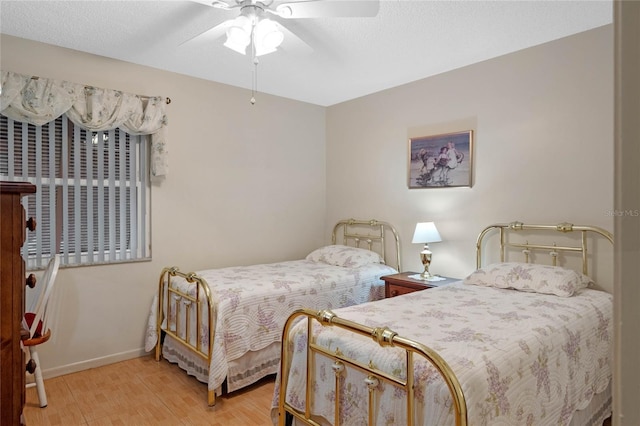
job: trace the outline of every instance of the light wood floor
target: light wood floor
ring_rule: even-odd
[[[40,409],[35,387],[27,388],[25,411],[26,426],[53,425],[77,426],[112,425],[135,426],[154,425],[271,426],[270,409],[274,388],[274,378],[270,377],[250,387],[223,397],[218,397],[214,407],[208,407],[206,400],[207,385],[197,381],[175,365],[163,360],[157,363],[152,356],[139,358],[81,372],[46,380],[45,387],[47,392],[48,406]],[[608,419],[602,426],[610,426],[612,420]]]
[[[182,425],[271,426],[270,409],[274,388],[274,377],[268,378],[246,389],[218,398],[214,407],[207,407],[207,385],[198,381],[167,361],[156,362],[152,356],[139,358],[81,372],[45,380],[48,406],[40,409],[35,387],[28,388],[24,413],[27,426],[48,425],[63,425],[67,426],[82,425]]]

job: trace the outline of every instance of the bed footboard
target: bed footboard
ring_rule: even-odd
[[[335,426],[340,425],[341,411],[340,378],[346,368],[357,370],[366,376],[365,383],[368,389],[368,425],[376,425],[376,390],[381,382],[403,389],[406,395],[406,404],[407,426],[415,425],[414,412],[414,398],[417,391],[414,382],[414,360],[425,358],[438,372],[447,386],[451,397],[453,414],[457,426],[467,426],[467,407],[460,383],[447,363],[436,352],[422,344],[400,336],[388,328],[373,328],[340,318],[329,310],[317,311],[306,309],[299,309],[289,316],[283,331],[281,366],[278,402],[278,425],[284,426],[288,417],[292,417],[299,422],[310,425],[320,425],[329,422]],[[404,379],[375,367],[372,362],[366,363],[348,357],[337,348],[333,351],[317,343],[313,335],[313,323],[325,326],[331,326],[343,329],[353,333],[371,338],[381,346],[395,347],[403,350],[406,362],[406,375]],[[307,364],[305,397],[305,409],[301,412],[288,403],[286,398],[291,364],[291,328],[302,317],[306,317],[306,348]],[[313,396],[315,367],[312,354],[318,354],[330,360],[335,377],[334,401],[335,399],[335,419],[317,418],[312,413]]]
[[[176,267],[168,267],[163,269],[160,275],[158,290],[157,322],[156,326],[157,334],[157,341],[155,349],[155,355],[156,361],[160,361],[162,354],[162,341],[163,335],[169,335],[186,348],[203,359],[209,367],[211,362],[215,336],[215,327],[217,315],[216,306],[212,298],[208,283],[194,272],[183,273]],[[208,389],[208,406],[215,406],[215,390]],[[184,280],[174,280],[175,276]]]

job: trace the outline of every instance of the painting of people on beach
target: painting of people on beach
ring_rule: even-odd
[[[410,189],[419,188],[466,187],[471,187],[472,171],[472,158],[473,130],[468,131],[430,136],[411,138],[409,142],[409,168],[408,185]]]

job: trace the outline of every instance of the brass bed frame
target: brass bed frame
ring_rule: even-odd
[[[194,272],[182,273],[177,266],[163,268],[160,275],[158,287],[156,327],[157,339],[155,350],[155,361],[160,361],[162,354],[162,340],[164,335],[171,336],[177,342],[206,362],[207,369],[211,362],[215,338],[215,327],[217,316],[217,307],[214,301],[209,285],[206,280]],[[332,231],[332,244],[336,244],[340,240],[340,244],[353,246],[378,252],[387,264],[394,267],[400,272],[401,258],[399,234],[391,224],[373,219],[369,220],[346,219],[337,222]],[[203,348],[199,337],[194,346],[190,341],[191,330],[189,305],[196,305],[196,318],[197,336],[201,336],[204,326],[208,327],[208,348]],[[171,284],[174,277],[179,277],[194,285],[195,291],[181,291]],[[208,390],[207,399],[209,407],[215,405],[215,390]],[[167,326],[163,326],[164,319],[173,317],[177,319],[173,330]],[[181,312],[181,306],[185,308],[185,319],[184,324],[178,324]],[[204,313],[208,313],[208,320],[206,324],[201,323]],[[171,299],[181,301],[172,307]],[[392,258],[387,256],[388,251],[395,254]],[[392,242],[387,241],[387,237],[392,237]]]
[[[314,419],[311,413],[312,393],[312,378],[315,374],[312,353],[319,353],[332,361],[335,375],[335,417],[333,425],[338,426],[340,422],[340,376],[346,367],[362,371],[367,377],[365,381],[369,390],[368,405],[368,425],[374,425],[374,399],[378,382],[382,381],[405,390],[407,396],[406,405],[408,426],[414,425],[413,411],[414,403],[413,374],[415,357],[423,357],[436,368],[447,385],[452,399],[452,405],[456,426],[464,426],[468,424],[466,400],[460,383],[445,360],[433,350],[418,342],[402,337],[387,327],[373,328],[340,318],[329,310],[316,311],[308,309],[298,309],[288,319],[283,330],[279,400],[278,405],[278,426],[284,426],[289,419],[296,419],[305,424],[319,426],[323,424],[318,420],[331,421],[327,419]],[[482,230],[477,238],[476,247],[476,266],[480,269],[487,236],[498,231],[500,261],[504,262],[509,251],[518,249],[524,256],[524,262],[529,263],[536,252],[543,251],[548,253],[554,266],[558,264],[558,259],[565,253],[578,253],[582,260],[582,272],[587,275],[589,262],[588,237],[603,238],[613,244],[613,234],[601,228],[592,226],[578,226],[568,223],[562,223],[555,225],[527,225],[519,222],[490,225]],[[315,322],[323,326],[333,326],[370,338],[382,347],[396,347],[405,351],[406,379],[403,380],[378,369],[370,361],[368,365],[345,356],[338,349],[331,351],[317,344],[312,338],[312,326]],[[286,392],[289,376],[290,360],[288,351],[290,328],[302,317],[307,317],[307,369],[305,411],[300,412],[286,402]],[[556,235],[556,231],[565,234],[576,232],[580,234],[580,244],[543,244],[511,241],[509,237],[514,233],[529,232],[536,235],[542,231]]]

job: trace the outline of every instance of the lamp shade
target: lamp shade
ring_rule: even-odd
[[[417,223],[413,237],[412,243],[426,243],[441,242],[442,240],[434,222],[424,222],[420,223]]]

